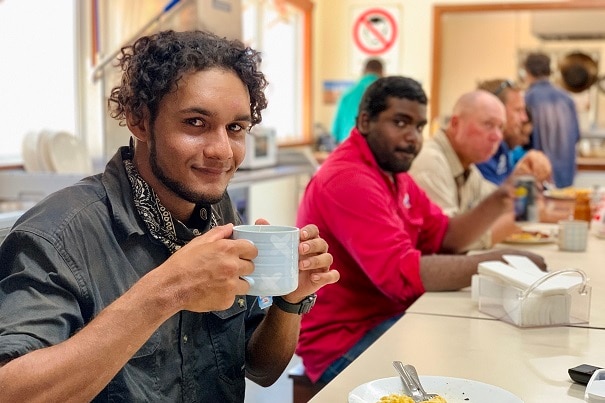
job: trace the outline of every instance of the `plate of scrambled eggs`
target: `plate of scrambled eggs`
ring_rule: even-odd
[[[438,376],[421,376],[420,380],[427,392],[438,394],[442,400],[435,399],[428,402],[433,403],[483,403],[487,402],[494,403],[523,403],[522,399],[503,389],[495,386],[472,380]],[[350,392],[348,398],[348,403],[406,403],[414,401],[407,396],[399,376],[374,380],[357,387]]]

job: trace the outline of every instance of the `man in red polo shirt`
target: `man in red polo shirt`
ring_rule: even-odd
[[[456,290],[470,285],[472,275],[476,273],[478,263],[485,260],[499,260],[503,254],[525,254],[544,269],[546,265],[541,257],[527,252],[506,250],[492,251],[473,256],[457,255],[488,229],[502,213],[513,210],[513,191],[508,184],[500,187],[469,212],[449,218],[432,202],[407,173],[422,144],[422,131],[426,124],[427,98],[419,83],[409,78],[398,76],[380,78],[366,90],[360,105],[356,126],[349,137],[329,156],[309,183],[299,209],[297,224],[316,223],[334,258],[332,267],[340,272],[341,278],[338,283],[320,290],[314,309],[303,317],[297,354],[302,357],[307,375],[314,382],[328,382],[334,377],[395,322],[424,291]]]

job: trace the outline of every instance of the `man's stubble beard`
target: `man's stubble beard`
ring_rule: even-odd
[[[151,132],[150,147],[149,162],[152,172],[159,181],[167,188],[180,198],[194,204],[201,203],[215,204],[219,202],[223,197],[226,191],[226,188],[221,195],[215,196],[197,192],[189,188],[185,184],[166,175],[159,163],[158,153],[155,140],[156,136],[155,129],[152,127]]]

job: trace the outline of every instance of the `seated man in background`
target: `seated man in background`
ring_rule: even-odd
[[[533,130],[533,124],[532,117],[531,113],[526,106],[526,112],[528,120],[522,123],[522,135],[530,140],[525,144],[517,146],[510,152],[512,159],[513,164],[516,164],[528,151],[533,149],[533,144],[531,137]]]
[[[506,121],[503,131],[503,139],[494,155],[486,161],[477,163],[477,167],[486,179],[498,185],[508,178],[512,173],[516,175],[527,174],[534,176],[538,183],[551,180],[552,168],[550,161],[543,152],[536,150],[528,150],[515,164],[512,152],[516,147],[525,145],[529,143],[531,133],[524,132],[524,125],[529,120],[522,89],[514,83],[501,79],[496,79],[480,83],[477,88],[490,92],[499,98],[505,107],[506,115]]]
[[[409,78],[394,76],[379,79],[368,87],[361,101],[356,126],[351,132],[350,137],[329,156],[309,182],[299,208],[297,224],[316,223],[334,258],[332,267],[341,273],[341,279],[327,291],[319,290],[315,308],[303,317],[297,353],[302,359],[307,374],[313,382],[328,382],[347,366],[400,317],[413,302],[426,291],[456,290],[470,285],[472,275],[476,273],[478,263],[488,260],[500,260],[503,254],[519,253],[528,256],[541,267],[545,267],[543,259],[537,255],[521,251],[501,250],[468,256],[454,254],[464,250],[491,226],[500,215],[513,209],[513,190],[503,186],[483,199],[476,208],[455,217],[448,217],[418,186],[407,173],[422,144],[422,132],[426,124],[427,98],[419,83]]]
[[[479,202],[496,190],[497,186],[482,176],[475,164],[489,159],[499,147],[503,137],[502,131],[505,124],[505,112],[504,107],[497,97],[486,91],[478,90],[463,95],[457,100],[446,128],[427,142],[413,163],[409,172],[415,181],[427,194],[431,201],[440,206],[447,215],[454,216],[467,212],[479,204]],[[499,242],[512,233],[520,230],[514,221],[514,213],[510,212],[502,215],[471,247],[475,249],[489,248],[493,244]]]

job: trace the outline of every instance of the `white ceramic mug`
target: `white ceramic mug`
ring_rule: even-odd
[[[255,267],[254,272],[247,276],[241,276],[251,285],[248,295],[263,296],[282,296],[294,291],[298,286],[298,261],[299,229],[291,226],[263,225],[242,225],[234,227],[232,239],[246,239],[252,242],[258,249],[258,255],[253,261]]]
[[[561,220],[558,224],[559,227],[558,232],[558,245],[560,250],[567,251],[582,251],[586,250],[588,233],[588,222],[581,220]]]

